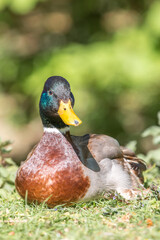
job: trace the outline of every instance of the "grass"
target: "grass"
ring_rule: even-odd
[[[13,161],[0,155],[0,162],[2,163],[0,166],[0,240],[66,240],[101,240],[105,239],[110,240],[145,240],[160,239],[160,187],[150,196],[146,199],[136,200],[127,202],[118,196],[114,196],[113,198],[96,200],[85,203],[78,203],[71,206],[70,207],[60,206],[50,209],[44,204],[39,205],[33,204],[27,205],[27,199],[23,200],[15,190],[14,181],[17,167]],[[145,174],[145,186],[147,187],[152,185],[152,183],[156,183],[156,185],[160,186],[159,168],[154,164],[149,167]],[[7,151],[5,147],[8,146],[8,142],[0,143],[0,149],[2,154]]]
[[[99,239],[97,240],[106,239],[130,239],[130,240],[134,239],[138,240],[145,239],[159,239],[160,233],[160,202],[155,195],[148,199],[138,200],[127,202],[124,201],[118,197],[113,199],[108,200],[102,199],[85,203],[77,203],[70,207],[58,206],[52,209],[47,208],[46,204],[38,205],[33,204],[29,205],[25,203],[14,190],[12,193],[8,193],[7,196],[0,198],[0,239],[3,240],[17,240],[21,239],[26,240],[26,239],[39,240],[62,239],[66,240],[79,239]]]

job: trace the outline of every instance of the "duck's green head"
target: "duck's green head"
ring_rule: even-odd
[[[55,127],[59,129],[64,128],[69,125],[77,126],[81,124],[82,122],[76,115],[73,110],[74,102],[74,97],[71,91],[70,86],[70,85],[67,80],[59,76],[52,76],[46,80],[43,91],[41,95],[39,106],[41,119],[44,126],[45,127]]]

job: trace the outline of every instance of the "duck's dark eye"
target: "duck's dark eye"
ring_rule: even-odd
[[[53,95],[53,91],[51,90],[48,91],[49,95]]]

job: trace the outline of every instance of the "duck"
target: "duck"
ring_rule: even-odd
[[[26,160],[22,163],[17,172],[15,182],[16,188],[19,194],[23,199],[27,199],[28,203],[35,202],[39,204],[45,202],[49,207],[53,207],[57,205],[69,205],[81,201],[87,201],[101,197],[105,197],[105,195],[112,192],[120,194],[125,200],[131,200],[148,193],[147,189],[144,188],[144,182],[143,173],[146,169],[146,165],[144,161],[136,156],[135,153],[125,147],[120,146],[117,140],[107,135],[101,134],[86,134],[83,136],[77,136],[71,135],[69,126],[79,126],[82,122],[73,110],[75,100],[69,82],[64,78],[60,76],[53,76],[46,79],[39,103],[39,109],[44,131],[42,136],[39,142],[28,155]]]

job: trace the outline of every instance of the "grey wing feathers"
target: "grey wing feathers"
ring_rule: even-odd
[[[144,161],[136,156],[134,152],[127,148],[123,147],[121,147],[122,153],[123,151],[123,156],[131,166],[131,167],[133,170],[137,170],[140,169],[141,171],[145,171],[147,168],[145,161]]]
[[[79,137],[72,136],[72,139],[77,148],[79,157],[82,163],[88,168],[96,172],[100,171],[100,169],[99,164],[101,160],[106,159],[115,160],[116,158],[117,163],[121,164],[125,169],[129,169],[126,171],[132,171],[136,176],[140,178],[141,182],[143,182],[143,178],[142,173],[146,169],[146,165],[144,161],[136,157],[135,153],[128,149],[120,146],[117,140],[111,137],[106,135],[102,135],[92,134],[90,135],[88,134],[83,136]]]
[[[123,155],[119,145],[118,141],[113,138],[106,135],[100,135],[92,134],[90,137],[88,144],[88,148],[90,152],[91,152],[93,156],[96,160],[98,162],[99,162],[103,159],[107,158],[111,159],[122,158]]]

